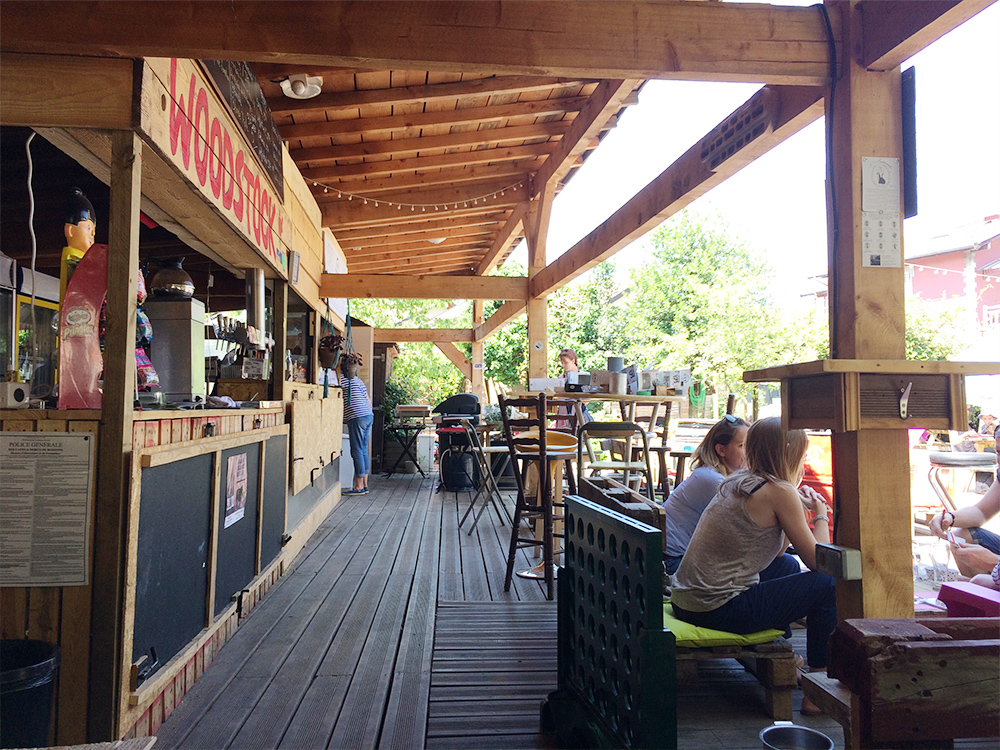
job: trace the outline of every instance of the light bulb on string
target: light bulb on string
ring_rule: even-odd
[[[349,193],[349,201],[352,200],[353,200],[353,195],[350,195]]]
[[[328,193],[328,188],[326,187],[324,187],[323,190],[324,193]]]

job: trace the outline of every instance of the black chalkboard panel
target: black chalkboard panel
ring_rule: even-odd
[[[285,531],[285,494],[287,486],[287,475],[286,460],[288,448],[288,436],[280,433],[266,441],[265,446],[264,480],[262,510],[261,570],[279,555],[282,547],[281,539]]]
[[[161,667],[180,651],[206,627],[207,570],[212,494],[213,454],[204,454],[168,464],[142,469],[137,552],[137,567],[132,661],[136,661],[154,646]]]
[[[283,201],[283,183],[282,140],[274,122],[273,115],[251,68],[246,62],[236,61],[202,60],[202,64],[226,102],[272,183],[279,198]]]
[[[260,442],[222,451],[218,516],[218,548],[216,562],[216,587],[213,617],[217,617],[230,603],[234,594],[242,590],[255,576],[258,500],[258,489],[260,465]],[[238,509],[242,503],[242,513]]]

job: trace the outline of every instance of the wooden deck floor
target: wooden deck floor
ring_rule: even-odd
[[[373,481],[369,495],[347,498],[332,512],[280,582],[270,590],[158,732],[157,748],[382,748],[395,750],[465,748],[554,748],[555,737],[538,731],[538,701],[555,686],[555,603],[546,601],[538,582],[516,579],[510,594],[502,591],[509,526],[499,526],[494,513],[486,513],[471,536],[456,527],[470,495],[436,491],[436,477],[398,475]],[[697,688],[684,688],[678,698],[680,748],[760,748],[759,731],[771,723],[760,707],[759,688],[735,661],[718,661],[703,669]],[[841,728],[827,717],[801,717],[796,710],[795,721],[821,729],[843,748]],[[797,631],[796,649],[804,649],[803,631]]]

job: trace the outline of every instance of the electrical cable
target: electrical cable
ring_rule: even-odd
[[[830,90],[825,118],[827,170],[827,180],[830,197],[830,208],[833,223],[832,234],[832,256],[837,250],[839,238],[839,221],[837,206],[833,152],[833,119],[836,83],[837,79],[837,59],[835,42],[828,10],[823,2],[813,6],[819,9],[827,32],[827,40],[830,62]],[[837,316],[831,317],[830,351],[831,358],[837,358]],[[831,272],[828,277],[831,297],[835,292],[835,275]]]

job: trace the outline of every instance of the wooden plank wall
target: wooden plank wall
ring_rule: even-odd
[[[324,244],[321,224],[322,216],[319,208],[297,166],[283,145],[284,203],[284,207],[292,225],[291,250],[300,253],[300,267],[297,284],[291,284],[292,265],[289,257],[288,277],[290,284],[304,301],[318,311],[325,307],[319,296],[319,286],[324,267]]]
[[[55,704],[50,741],[52,745],[80,744],[86,742],[87,710],[87,691],[80,688],[88,681],[91,616],[91,585],[59,587],[13,587],[0,589],[0,636],[5,639],[31,638],[60,645],[61,661],[57,677]],[[95,451],[99,449],[97,443],[100,412],[92,410],[68,411],[44,411],[2,410],[0,414],[0,430],[10,432],[65,432],[90,433],[95,441]],[[96,471],[92,491],[96,497]]]

